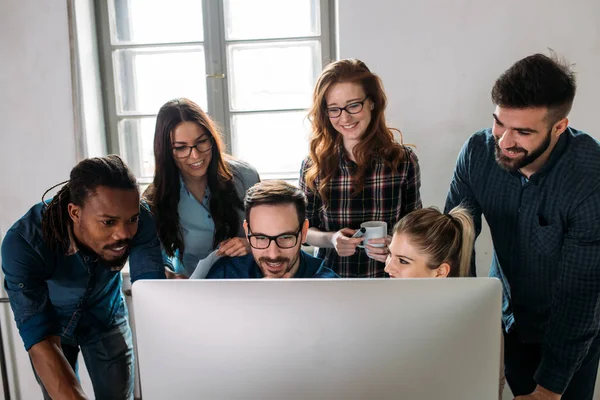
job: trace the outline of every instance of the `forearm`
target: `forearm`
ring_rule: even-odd
[[[317,228],[311,227],[307,233],[306,243],[312,246],[323,248],[334,248],[333,241],[333,237],[336,232],[326,232],[322,231]]]
[[[51,336],[36,344],[30,348],[29,353],[36,372],[43,384],[50,397],[54,399],[74,399],[79,400],[87,398],[73,370],[64,356],[60,346],[60,338],[56,336]]]
[[[593,215],[589,212],[581,212],[571,218],[569,231],[565,234],[560,259],[559,274],[556,279],[547,327],[545,328],[544,347],[540,364],[534,376],[538,384],[556,393],[563,393],[573,376],[584,361],[592,345],[596,349],[598,334],[600,330],[600,275],[597,270],[600,263],[600,216]],[[596,209],[599,199],[593,199],[583,210]]]
[[[561,329],[551,324],[548,329],[545,339],[545,344],[540,363],[534,375],[534,378],[538,385],[555,393],[562,393],[567,389],[568,385],[578,368],[585,359],[591,346],[596,333],[591,332],[581,335],[580,332],[568,332],[568,328],[564,327]],[[573,321],[565,320],[565,325],[573,327]]]

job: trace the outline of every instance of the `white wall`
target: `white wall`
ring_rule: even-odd
[[[1,0],[0,5],[0,117],[0,210],[0,237],[4,235],[15,220],[25,213],[30,206],[39,201],[43,192],[55,183],[68,179],[69,172],[76,162],[73,117],[67,10],[65,1]],[[5,303],[0,308],[0,316],[9,366],[12,399],[29,399],[40,398],[41,394],[33,376],[25,350],[14,325],[12,313]]]
[[[102,105],[102,93],[99,54],[96,32],[96,27],[94,9],[95,0],[74,0],[73,12],[75,23],[73,46],[76,50],[74,54],[78,64],[75,83],[81,99],[78,111],[80,112],[81,124],[82,153],[81,158],[102,156],[107,154],[104,117]]]
[[[506,0],[501,2],[488,0],[423,0],[419,1],[355,0],[338,0],[338,51],[341,58],[352,57],[361,59],[382,78],[389,101],[387,116],[389,124],[403,130],[405,143],[416,144],[422,170],[422,193],[424,204],[443,206],[455,161],[461,146],[472,132],[491,125],[493,108],[490,98],[490,92],[496,78],[516,61],[524,56],[552,48],[576,64],[579,87],[571,117],[572,125],[600,138],[600,133],[594,124],[600,81],[597,74],[600,69],[600,2],[593,0],[576,0],[569,2],[554,0]]]
[[[431,0],[409,1],[372,0],[368,2],[356,0],[339,0],[339,56],[360,58],[382,77],[389,99],[388,119],[391,125],[402,129],[406,143],[416,144],[422,167],[424,204],[443,205],[457,153],[468,134],[491,124],[492,107],[489,92],[497,76],[519,58],[552,47],[577,65],[579,88],[571,118],[574,126],[600,138],[600,133],[592,123],[594,116],[594,99],[600,91],[600,80],[596,76],[600,68],[600,2],[593,0],[538,0],[493,2],[489,0]],[[37,201],[46,188],[65,179],[76,161],[66,1],[2,0],[0,4],[0,113],[0,188],[0,236],[4,235],[12,223]],[[39,393],[20,339],[12,323],[12,314],[6,305],[1,305],[0,316],[10,367],[13,399],[39,398]],[[491,245],[485,236],[478,245],[480,273],[486,273]]]
[[[600,139],[600,131],[595,123],[600,89],[600,2],[596,0],[575,0],[568,2],[560,0],[421,0],[417,1],[397,0],[338,0],[338,51],[341,58],[353,57],[364,60],[369,68],[381,76],[389,99],[388,123],[403,130],[405,143],[416,144],[422,170],[422,195],[424,205],[443,206],[457,154],[470,134],[482,128],[491,126],[493,107],[490,98],[490,92],[496,78],[517,60],[535,52],[547,52],[548,46],[575,63],[579,87],[571,117],[572,125]],[[478,241],[478,275],[487,274],[490,260],[491,242],[487,230]]]

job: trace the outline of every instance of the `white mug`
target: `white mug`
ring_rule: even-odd
[[[365,227],[365,232],[363,236],[363,243],[357,247],[363,247],[366,245],[368,240],[373,239],[382,238],[387,236],[387,223],[383,221],[367,221],[360,225],[361,228]],[[373,244],[370,246],[377,247],[384,247],[384,244]]]

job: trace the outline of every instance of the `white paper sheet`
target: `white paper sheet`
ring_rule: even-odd
[[[207,256],[207,257],[199,261],[193,273],[189,279],[204,279],[216,261],[222,257],[216,254],[218,250],[216,249]]]

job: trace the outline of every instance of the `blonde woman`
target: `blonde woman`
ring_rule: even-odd
[[[415,210],[400,220],[394,227],[392,240],[389,246],[390,252],[386,261],[385,271],[393,278],[431,278],[466,277],[470,276],[471,261],[475,237],[475,229],[472,217],[468,210],[460,206],[452,209],[447,215],[432,207]],[[499,399],[502,399],[505,383],[503,355],[501,349],[501,357]]]

